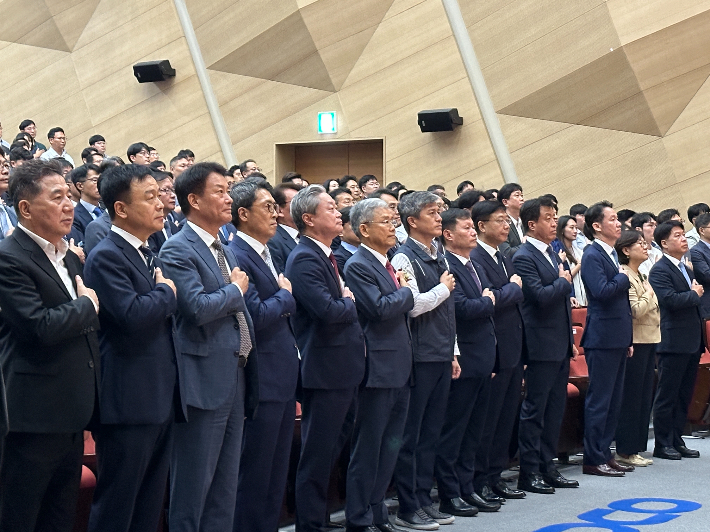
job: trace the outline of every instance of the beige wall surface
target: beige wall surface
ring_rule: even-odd
[[[573,203],[609,199],[620,208],[659,210],[671,206],[683,210],[696,201],[710,202],[710,81],[710,0],[458,0],[526,196],[555,193],[564,211]],[[208,71],[238,159],[254,158],[273,180],[276,144],[338,139],[385,138],[385,183],[396,180],[418,189],[434,182],[444,184],[452,197],[457,183],[468,178],[480,188],[500,187],[503,182],[440,0],[186,0]],[[67,131],[69,153],[76,158],[91,133],[106,135],[109,153],[125,156],[127,144],[140,140],[155,146],[166,161],[181,148],[191,147],[201,159],[223,160],[172,0],[0,0],[0,51],[4,60],[0,84],[0,115],[6,140],[14,135],[22,118],[35,119],[42,138],[50,127],[60,124]],[[457,107],[465,124],[452,132],[421,134],[416,122],[418,110]],[[131,73],[134,62],[168,58],[178,72],[174,80],[157,84],[138,84]],[[318,111],[338,112],[338,134],[318,135],[315,122]]]

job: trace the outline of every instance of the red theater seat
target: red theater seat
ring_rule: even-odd
[[[581,344],[581,340],[585,329],[581,326],[573,325],[572,330],[574,338],[574,343],[577,348],[580,355],[584,355],[584,350]]]
[[[578,325],[583,327],[586,325],[587,307],[582,307],[580,308],[574,308],[571,310],[572,320],[572,325]]]
[[[572,383],[568,383],[567,388],[567,393],[568,399],[573,397],[577,397],[581,394],[580,393],[579,389],[573,384]]]
[[[77,505],[74,528],[74,532],[85,532],[88,528],[88,522],[93,495],[96,484],[96,478],[93,472],[87,466],[82,466],[82,472],[79,497]]]

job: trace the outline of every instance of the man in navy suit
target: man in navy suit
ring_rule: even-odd
[[[218,237],[219,228],[231,219],[231,203],[224,167],[216,163],[197,163],[181,174],[175,182],[176,195],[187,220],[182,230],[163,245],[160,255],[165,275],[174,281],[177,289],[177,326],[189,423],[176,425],[171,467],[170,531],[231,530],[233,526],[244,418],[253,416],[258,400],[257,356],[254,349],[253,327],[244,299],[248,286],[248,277],[239,267],[231,251],[223,248]]]
[[[174,420],[185,421],[185,405],[179,389],[180,379],[174,337],[173,314],[177,309],[174,283],[162,275],[159,261],[145,244],[147,237],[162,226],[163,205],[159,199],[158,186],[146,166],[126,165],[112,168],[103,176],[102,191],[113,223],[110,233],[90,254],[85,266],[86,283],[97,292],[101,306],[99,335],[101,342],[102,368],[99,402],[101,423],[94,433],[98,463],[97,483],[89,523],[89,531],[154,530],[158,525],[163,504],[172,447]]]
[[[80,193],[81,197],[75,208],[73,227],[70,236],[78,243],[83,242],[86,228],[90,222],[100,217],[103,211],[98,204],[101,198],[98,189],[98,181],[100,174],[100,170],[98,166],[90,164],[80,166],[71,171],[69,176],[77,189]]]
[[[259,396],[258,417],[245,421],[243,447],[240,465],[234,531],[270,532],[276,530],[286,485],[295,416],[295,395],[299,369],[298,350],[289,319],[296,309],[290,282],[275,266],[266,244],[276,231],[277,210],[267,182],[248,180],[237,184],[231,189],[233,223],[238,231],[229,245],[244,272],[248,275],[250,282],[245,298],[254,326],[259,364]]]
[[[292,183],[283,183],[273,189],[273,196],[279,208],[277,231],[268,244],[274,264],[282,271],[284,271],[288,256],[293,251],[300,239],[298,229],[291,214],[290,206],[293,199],[298,192],[302,187]]]
[[[691,269],[686,266],[682,259],[688,248],[683,226],[680,221],[672,220],[659,225],[654,232],[654,240],[662,248],[664,255],[653,267],[649,275],[649,282],[657,296],[661,313],[661,341],[657,348],[658,358],[658,382],[655,400],[653,421],[655,436],[655,447],[653,456],[665,459],[698,458],[699,451],[686,448],[682,436],[695,383],[699,360],[704,348],[702,340],[702,321],[700,315],[701,298],[704,293],[703,286],[697,283]]]
[[[710,319],[710,214],[705,213],[696,217],[695,222],[696,229],[700,238],[697,244],[690,249],[690,256],[693,267],[693,273],[696,279],[703,287],[704,293],[701,299],[701,315],[703,319]]]
[[[495,310],[493,318],[495,328],[497,360],[495,375],[492,379],[487,412],[479,451],[476,455],[474,489],[485,500],[492,498],[490,494],[507,499],[525,498],[525,492],[511,488],[501,479],[501,474],[508,466],[510,459],[508,451],[517,416],[523,375],[522,355],[523,333],[521,306],[523,300],[522,281],[515,271],[511,260],[503,255],[498,246],[507,240],[510,228],[505,207],[497,201],[483,201],[475,204],[470,212],[478,235],[478,244],[470,254],[475,266],[488,280],[495,299]]]
[[[350,209],[352,228],[362,244],[346,265],[345,279],[355,295],[359,320],[365,335],[367,350],[367,373],[358,396],[358,409],[354,430],[347,479],[346,522],[348,531],[363,532],[373,525],[383,532],[394,532],[394,527],[389,523],[385,495],[391,480],[402,438],[409,400],[412,365],[412,349],[407,315],[414,305],[412,293],[402,272],[396,272],[385,256],[396,240],[393,214],[385,202],[379,199],[365,199]]]
[[[163,227],[148,237],[148,244],[152,251],[157,255],[165,241],[178,232],[170,219],[170,214],[175,210],[176,204],[176,198],[173,183],[169,173],[164,172],[153,171],[152,174],[158,184],[159,198],[163,205]]]
[[[594,242],[586,248],[581,273],[588,299],[587,320],[582,340],[589,372],[589,385],[585,402],[584,457],[583,473],[601,476],[623,476],[626,472],[633,471],[634,466],[619,464],[610,452],[610,445],[614,437],[621,408],[626,358],[633,355],[632,338],[632,319],[628,292],[630,284],[628,277],[620,267],[614,246],[621,233],[621,227],[611,203],[604,201],[592,205],[585,213],[585,236]]]
[[[356,235],[350,222],[350,216],[351,206],[340,210],[343,227],[342,236],[338,246],[333,251],[339,271],[343,276],[345,264],[353,255],[357,250],[360,243],[358,236]]]
[[[365,343],[352,292],[342,282],[329,244],[342,230],[341,214],[335,209],[335,202],[320,185],[310,185],[297,193],[291,202],[291,214],[301,236],[299,243],[289,256],[286,266],[286,276],[293,282],[293,295],[297,301],[296,314],[291,318],[301,355],[302,407],[302,445],[295,485],[296,513],[296,529],[300,532],[322,531],[325,526],[328,481],[348,413],[354,410],[357,398],[357,391],[365,372]]]
[[[554,493],[555,487],[577,487],[578,481],[564,479],[552,461],[557,455],[557,444],[565,407],[570,357],[577,355],[577,349],[574,345],[571,322],[571,278],[550,245],[556,236],[557,216],[553,201],[545,197],[525,201],[520,213],[526,233],[526,241],[513,256],[514,268],[522,280],[524,297],[522,312],[524,325],[527,368],[525,372],[526,390],[520,413],[519,435],[520,467],[518,489],[547,494]]]
[[[10,165],[3,152],[0,150],[0,196],[3,196],[0,199],[0,241],[12,232],[17,225],[17,218],[15,213],[11,206],[6,204],[4,199],[9,185]]]
[[[487,278],[476,270],[469,256],[477,243],[477,236],[469,210],[451,208],[442,214],[443,239],[446,247],[446,258],[456,281],[454,292],[458,353],[454,363],[460,366],[460,376],[452,381],[449,393],[444,424],[437,447],[436,467],[435,471],[441,504],[439,510],[445,513],[462,516],[474,516],[479,510],[487,512],[499,511],[501,504],[497,501],[487,501],[474,491],[474,464],[484,425],[489,396],[491,378],[496,360],[496,340],[492,316],[495,309],[495,297],[489,288]]]

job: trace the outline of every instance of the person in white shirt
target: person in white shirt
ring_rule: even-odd
[[[656,216],[649,212],[642,212],[633,216],[630,221],[631,227],[642,234],[648,245],[648,259],[639,266],[639,272],[647,277],[652,267],[663,255],[658,245],[654,240],[654,232],[657,226]]]
[[[710,212],[710,206],[705,203],[697,203],[690,206],[687,211],[688,219],[693,226],[689,231],[685,233],[686,238],[689,250],[700,241],[700,236],[695,226],[695,220],[699,215]]]
[[[64,130],[60,127],[54,127],[48,131],[48,140],[51,147],[39,157],[43,160],[48,160],[61,157],[69,161],[74,166],[74,161],[66,151],[65,148],[67,140]]]

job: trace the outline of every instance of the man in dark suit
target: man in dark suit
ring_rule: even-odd
[[[5,199],[7,196],[7,191],[9,184],[10,168],[10,164],[3,151],[0,150],[0,241],[12,232],[17,225],[17,218],[13,208],[5,203]]]
[[[171,466],[170,531],[231,530],[233,523],[244,418],[253,416],[258,400],[257,358],[255,354],[253,328],[244,298],[248,285],[248,277],[239,267],[231,251],[223,248],[218,237],[219,228],[231,219],[231,203],[224,167],[215,163],[197,163],[181,174],[175,182],[177,198],[188,221],[182,230],[163,245],[160,253],[164,274],[176,284],[178,305],[177,324],[184,386],[188,408],[188,423],[176,426]]]
[[[301,188],[301,186],[290,183],[283,183],[273,189],[273,196],[279,208],[277,231],[268,244],[275,266],[284,272],[287,259],[290,254],[296,246],[300,239],[297,227],[291,214],[290,206],[293,199]]]
[[[693,273],[697,281],[703,286],[704,292],[701,301],[701,315],[703,319],[710,319],[710,214],[704,213],[696,217],[695,222],[696,229],[700,238],[698,242],[689,252],[693,267]]]
[[[513,256],[525,241],[525,234],[527,230],[524,225],[521,219],[520,212],[524,202],[523,191],[522,187],[516,183],[507,183],[498,191],[498,200],[505,206],[510,229],[507,240],[500,245],[500,249],[504,256],[512,259]]]
[[[320,185],[312,185],[299,191],[291,201],[291,213],[301,235],[300,242],[289,256],[286,267],[286,276],[293,282],[293,295],[297,301],[296,314],[291,318],[301,355],[302,407],[302,448],[295,481],[296,529],[300,532],[322,531],[326,523],[327,489],[330,475],[348,413],[355,410],[357,391],[365,373],[365,344],[352,292],[342,283],[330,245],[332,239],[342,232],[341,214],[335,209],[335,202]]]
[[[286,485],[295,416],[295,395],[299,369],[298,350],[289,319],[296,309],[296,302],[292,295],[290,282],[274,264],[266,244],[276,231],[277,210],[267,181],[255,182],[251,180],[235,184],[231,190],[233,223],[238,231],[228,246],[251,281],[245,295],[246,305],[253,320],[259,361],[259,397],[258,416],[245,422],[234,527],[235,532],[269,532],[276,530]]]
[[[455,322],[454,299],[450,297],[456,284],[447,260],[436,249],[432,241],[441,235],[440,197],[430,192],[415,192],[404,197],[399,207],[402,222],[408,232],[408,238],[391,260],[394,268],[406,272],[408,285],[414,294],[414,305],[410,313],[414,367],[414,382],[410,395],[410,402],[404,433],[404,438],[395,469],[399,508],[395,522],[400,525],[423,530],[436,530],[439,525],[454,522],[454,517],[435,508],[430,495],[433,482],[437,445],[443,424],[452,376],[457,376],[459,369],[454,360]]]
[[[476,247],[477,236],[469,210],[451,208],[442,214],[443,239],[446,247],[446,257],[456,281],[454,293],[458,354],[454,362],[460,366],[460,376],[452,381],[448,398],[444,425],[437,446],[436,467],[435,471],[441,504],[439,510],[452,515],[473,516],[479,510],[487,512],[498,511],[502,504],[498,501],[487,501],[474,491],[474,464],[484,425],[489,396],[491,378],[496,360],[496,342],[493,319],[495,304],[495,297],[489,288],[487,279],[475,269],[470,258],[471,251]]]
[[[633,355],[632,338],[632,319],[628,293],[630,284],[628,277],[620,267],[614,245],[621,234],[621,227],[611,203],[605,201],[594,204],[585,212],[585,235],[594,242],[586,249],[581,268],[581,273],[588,299],[587,320],[582,340],[589,372],[589,383],[585,403],[584,458],[583,473],[601,476],[623,476],[626,472],[633,471],[634,466],[619,464],[610,452],[610,445],[614,437],[621,408],[626,358]]]
[[[77,256],[69,250],[63,238],[71,229],[73,209],[59,165],[53,161],[32,160],[16,169],[9,188],[20,223],[12,234],[0,242],[0,339],[0,362],[5,381],[7,401],[9,428],[0,465],[0,531],[27,532],[38,530],[72,531],[80,485],[84,430],[94,414],[100,355],[97,336],[99,301],[94,291],[84,286],[81,278],[82,266]]]
[[[149,236],[148,241],[148,245],[153,253],[157,255],[165,241],[178,232],[170,219],[170,215],[175,210],[176,204],[176,200],[173,183],[169,173],[163,172],[153,171],[152,174],[158,185],[159,198],[163,206],[163,214],[164,216],[163,225],[160,229]],[[220,239],[224,245],[226,243]]]
[[[360,243],[359,239],[353,229],[350,222],[350,214],[351,206],[340,210],[343,226],[343,230],[339,245],[333,251],[340,274],[343,276],[344,274],[345,263],[350,259],[357,250]]]
[[[101,198],[98,189],[98,182],[100,174],[100,170],[98,166],[90,164],[80,166],[71,171],[69,176],[77,189],[80,193],[81,197],[75,208],[73,225],[70,237],[74,239],[77,244],[84,241],[84,233],[89,223],[94,220],[100,217],[103,212],[99,205],[99,202]]]
[[[526,229],[526,243],[521,246],[513,258],[515,269],[522,280],[524,297],[522,312],[524,326],[527,368],[525,372],[526,390],[520,413],[519,435],[520,467],[518,489],[540,493],[554,493],[555,487],[577,487],[578,481],[565,479],[558,471],[553,461],[557,454],[557,445],[565,406],[570,357],[577,355],[572,336],[570,295],[571,278],[550,246],[550,242],[556,237],[557,217],[553,200],[542,197],[526,201],[521,210],[521,218]]]
[[[493,495],[507,499],[517,499],[525,497],[525,492],[511,488],[501,479],[501,474],[508,466],[510,459],[508,451],[517,416],[523,373],[523,366],[521,361],[523,337],[521,306],[523,300],[522,281],[515,271],[511,260],[500,253],[499,246],[507,239],[510,228],[504,206],[496,201],[484,201],[476,203],[471,210],[471,216],[478,234],[478,244],[470,254],[476,268],[488,279],[495,298],[495,310],[493,318],[495,328],[497,360],[495,375],[491,381],[488,406],[479,451],[476,455],[474,489],[485,501]]]
[[[688,248],[683,226],[680,221],[672,220],[659,225],[654,232],[654,240],[662,248],[664,255],[653,267],[649,276],[649,282],[657,296],[661,313],[661,341],[657,348],[658,358],[658,383],[654,404],[653,421],[655,436],[655,447],[653,456],[664,459],[678,460],[682,458],[699,458],[699,452],[686,447],[682,436],[695,383],[699,359],[704,349],[702,338],[702,321],[700,315],[700,303],[705,290],[695,279],[692,270],[681,260]]]
[[[172,446],[174,419],[184,421],[186,416],[174,338],[173,314],[177,309],[174,283],[162,275],[159,261],[145,244],[146,239],[163,225],[163,205],[159,199],[158,186],[145,165],[125,165],[109,169],[102,178],[102,193],[113,224],[109,235],[96,246],[86,263],[85,274],[87,285],[95,289],[101,303],[100,332],[102,363],[101,392],[99,396],[100,424],[94,432],[98,465],[97,483],[89,523],[90,531],[152,530],[157,527],[162,509]]]
[[[353,230],[362,244],[346,265],[345,278],[355,294],[359,320],[365,335],[367,350],[367,373],[358,395],[358,411],[355,424],[347,477],[346,524],[349,531],[365,531],[373,525],[383,532],[394,532],[394,527],[389,523],[385,495],[391,480],[402,438],[409,400],[412,363],[411,341],[407,315],[413,306],[413,296],[402,272],[396,272],[385,256],[396,240],[393,214],[385,202],[379,199],[365,199],[350,209]]]
[[[86,256],[90,253],[92,249],[108,235],[112,224],[108,212],[104,211],[104,213],[98,218],[90,222],[85,231],[83,243],[83,250]]]

